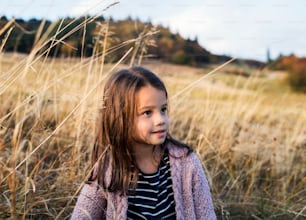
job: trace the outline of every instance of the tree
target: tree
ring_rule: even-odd
[[[271,60],[270,51],[268,47],[266,54],[267,56],[267,63],[269,63],[273,60]]]

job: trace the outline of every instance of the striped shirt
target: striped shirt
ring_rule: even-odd
[[[152,174],[146,174],[140,171],[139,170],[137,186],[135,190],[130,190],[128,197],[128,204],[127,219],[145,219],[149,220],[154,219],[166,219],[164,220],[176,219],[175,204],[172,186],[172,182],[170,170],[170,165],[168,153],[166,151],[160,164],[157,172]]]

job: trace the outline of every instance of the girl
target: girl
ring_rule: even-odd
[[[162,81],[153,72],[141,67],[133,67],[118,71],[110,77],[104,88],[103,105],[98,123],[98,131],[92,155],[92,164],[94,168],[88,182],[84,185],[72,214],[72,219],[216,219],[209,188],[200,160],[190,147],[172,138],[168,132],[169,121],[168,116],[168,94]]]

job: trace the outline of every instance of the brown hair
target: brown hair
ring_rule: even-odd
[[[149,85],[159,90],[164,91],[167,98],[169,97],[164,83],[152,72],[142,67],[133,67],[128,69],[124,69],[117,72],[110,76],[104,87],[103,102],[97,126],[97,134],[92,154],[92,166],[98,162],[98,171],[96,175],[92,174],[88,181],[97,179],[100,185],[105,189],[112,192],[119,191],[125,195],[132,182],[136,184],[138,176],[138,169],[131,169],[134,159],[132,147],[133,140],[132,136],[134,121],[136,113],[136,93],[143,87]],[[168,134],[162,147],[164,148],[167,142],[171,142],[180,147],[185,147],[192,151],[188,146],[175,140]],[[108,165],[112,168],[110,183],[105,183],[103,176]]]

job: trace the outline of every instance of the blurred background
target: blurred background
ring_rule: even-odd
[[[102,91],[106,78],[115,71],[135,65],[143,65],[159,75],[168,88],[171,120],[170,131],[174,137],[192,146],[202,161],[211,190],[216,213],[219,219],[306,219],[306,110],[306,2],[301,0],[244,1],[240,0],[169,0],[165,1],[125,0],[121,1],[71,0],[0,0],[0,219],[69,219],[79,192],[90,173],[91,148],[95,139],[96,119],[102,104]]]

